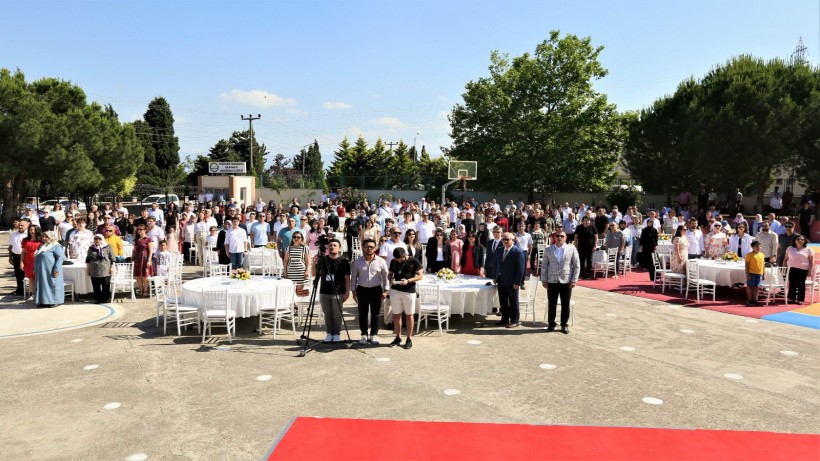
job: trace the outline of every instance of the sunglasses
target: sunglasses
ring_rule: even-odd
[[[365,246],[365,249],[368,250],[375,250],[376,247],[371,245],[367,246]]]

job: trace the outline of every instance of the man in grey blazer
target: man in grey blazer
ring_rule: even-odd
[[[542,285],[547,289],[548,299],[548,325],[547,332],[553,332],[556,326],[555,319],[558,299],[560,295],[562,307],[561,312],[561,331],[564,335],[569,333],[568,322],[570,315],[570,305],[571,291],[575,286],[579,276],[580,266],[580,259],[577,249],[572,245],[566,243],[567,238],[565,231],[556,232],[556,243],[546,249],[543,256],[541,277]]]

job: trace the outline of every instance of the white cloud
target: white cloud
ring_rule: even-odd
[[[394,117],[381,117],[372,121],[373,124],[393,129],[397,129],[403,127],[404,123],[398,118]]]
[[[220,98],[225,101],[233,102],[245,105],[263,107],[274,107],[295,106],[297,103],[295,99],[282,97],[264,90],[256,90],[246,91],[234,89],[227,93],[221,93]]]
[[[343,102],[324,102],[323,107],[328,110],[344,110],[351,109],[353,106],[347,103]]]

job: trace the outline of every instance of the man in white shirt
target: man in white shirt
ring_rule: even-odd
[[[22,241],[28,234],[28,229],[31,224],[27,219],[20,219],[17,223],[17,230],[10,233],[9,244],[8,250],[9,254],[9,263],[13,265],[16,282],[16,290],[10,294],[14,296],[23,296],[24,292],[24,285],[25,273],[21,268]]]
[[[690,218],[687,222],[687,229],[685,234],[688,244],[688,259],[696,259],[701,257],[705,250],[702,231],[698,227],[698,223],[697,218]]]
[[[149,211],[149,216],[154,217],[157,225],[158,224],[161,228],[164,216],[164,212],[159,209],[159,203],[155,202],[151,204],[151,208]]]
[[[416,229],[418,241],[423,244],[426,244],[429,239],[435,234],[435,225],[429,218],[429,212],[426,211],[422,213],[422,217],[421,221],[416,224]]]
[[[405,244],[401,240],[401,230],[397,227],[393,227],[388,230],[389,234],[389,239],[380,247],[379,256],[385,259],[388,267],[389,267],[394,257],[393,252],[395,248],[400,248],[407,249]]]
[[[250,230],[251,240],[254,248],[267,246],[268,241],[268,236],[270,233],[270,226],[265,220],[265,213],[259,213],[257,221],[250,226]]]
[[[648,216],[642,224],[644,228],[649,227],[653,227],[660,232],[661,228],[660,221],[656,217],[656,212],[653,210],[648,212]]]
[[[287,226],[287,217],[288,217],[286,213],[280,213],[277,220],[274,222],[273,227],[273,234],[278,235],[279,232],[282,228]]]
[[[393,210],[389,201],[385,200],[381,205],[378,210],[379,219],[382,223],[389,218],[393,218]]]
[[[154,246],[152,247],[158,249],[159,247],[159,241],[164,240],[165,238],[165,232],[161,227],[157,225],[157,220],[153,216],[149,216],[147,220],[147,226],[146,237],[151,238]]]
[[[244,263],[244,255],[248,250],[249,245],[248,236],[244,229],[239,226],[240,220],[237,216],[232,219],[233,223],[233,229],[230,233],[226,235],[225,243],[230,256],[231,264],[233,270],[243,267]]]
[[[519,222],[517,225],[518,231],[515,235],[516,242],[515,243],[524,254],[525,268],[523,276],[520,285],[523,290],[525,288],[526,272],[526,262],[529,261],[529,256],[533,246],[533,241],[531,235],[525,231],[527,225],[523,222]]]

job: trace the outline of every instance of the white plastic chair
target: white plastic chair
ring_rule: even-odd
[[[135,287],[136,281],[133,277],[133,263],[114,263],[114,272],[112,276],[110,284],[111,298],[111,302],[113,303],[117,291],[126,292],[130,291],[131,295],[132,301],[136,303]]]
[[[171,322],[175,322],[177,326],[177,336],[181,336],[182,327],[186,327],[192,325],[196,325],[199,332],[200,326],[200,307],[180,305],[177,297],[173,296],[173,289],[171,285],[160,284],[156,286],[157,303],[161,305],[163,320],[163,335],[167,334],[167,325],[169,322],[169,316],[172,317]]]
[[[203,323],[202,332],[202,343],[204,344],[206,336],[212,336],[212,328],[214,325],[219,326],[224,326],[227,330],[228,339],[231,344],[232,339],[235,334],[235,323],[236,315],[234,311],[228,308],[227,297],[227,290],[203,290],[203,296],[204,302],[199,314]]]
[[[532,268],[533,272],[537,274],[540,274],[542,264],[543,260],[543,256],[546,246],[542,243],[537,245],[535,250],[536,252],[535,268]]]
[[[687,274],[686,278],[687,282],[686,287],[686,293],[685,297],[687,300],[690,288],[694,289],[696,296],[698,304],[705,295],[711,294],[714,302],[716,294],[716,283],[709,280],[699,278],[699,264],[697,260],[693,259],[688,261],[686,267]]]
[[[807,277],[806,282],[806,290],[809,294],[807,304],[814,304],[815,294],[820,288],[820,266],[815,266],[814,271],[814,277]]]
[[[417,324],[417,335],[420,330],[420,325],[423,320],[425,323],[425,328],[427,328],[428,318],[435,318],[438,322],[440,335],[443,336],[442,324],[445,324],[447,330],[449,327],[449,322],[450,306],[442,303],[441,296],[441,288],[438,284],[434,285],[430,284],[417,284],[416,287],[420,299],[419,316]]]
[[[766,305],[769,305],[771,301],[775,301],[779,298],[783,299],[786,305],[788,305],[787,290],[787,286],[790,267],[775,267],[766,271],[765,278],[760,284],[757,297],[758,301],[764,294],[766,298]]]
[[[195,257],[197,261],[199,259],[198,252],[197,248],[195,243],[192,243],[189,248],[188,251],[188,257],[189,263],[195,263]]]
[[[218,253],[210,250],[205,250],[203,257],[203,277],[207,277],[209,269],[212,264],[218,264],[219,260]]]
[[[677,285],[680,292],[683,292],[683,285],[685,278],[682,274],[678,274],[662,267],[661,263],[661,259],[663,256],[656,253],[652,253],[653,263],[655,270],[655,279],[653,282],[653,289],[656,283],[660,283],[662,287],[662,293],[665,292],[665,287],[668,286]]]
[[[281,327],[281,321],[285,320],[290,322],[292,326],[292,330],[295,336],[295,328],[296,320],[293,308],[294,304],[295,290],[295,285],[289,284],[284,284],[277,287],[275,291],[274,303],[270,306],[259,307],[259,334],[263,335],[263,328],[268,327],[273,330],[273,339],[276,339],[276,333]]]
[[[571,325],[574,325],[574,314],[576,303],[576,301],[571,299],[570,303]],[[548,323],[548,317],[549,313],[548,304],[544,314],[544,323]],[[556,310],[562,309],[562,303],[559,295],[559,297],[557,301],[557,305]]]
[[[597,276],[595,274],[602,273],[606,279],[610,271],[614,274],[614,278],[618,278],[617,269],[616,271],[617,265],[618,248],[608,248],[607,251],[607,257],[606,261],[602,262],[597,262],[593,263],[593,276]]]
[[[265,257],[264,252],[260,249],[252,249],[248,254],[248,269],[249,273],[254,274],[255,271],[259,272],[263,276],[267,274],[267,268],[265,264]]]
[[[363,255],[361,244],[361,241],[359,237],[353,237],[352,240],[352,248],[351,252],[352,258],[354,261],[359,257]]]
[[[526,291],[526,298],[522,300],[519,300],[519,311],[521,320],[526,320],[527,316],[531,315],[533,323],[535,320],[535,304],[536,292],[540,282],[535,275],[531,275],[530,274]]]
[[[76,293],[75,292],[75,287],[74,282],[64,282],[64,291],[65,295],[69,295],[69,293],[71,297],[71,301],[74,302]]]
[[[621,274],[625,276],[628,272],[632,272],[632,246],[626,246],[624,250],[621,270]]]
[[[295,284],[294,287],[294,307],[297,318],[296,317],[297,327],[302,327],[303,322],[309,322],[313,319],[307,317],[310,299],[313,288],[313,277],[310,276],[303,286],[309,292],[304,296],[299,296],[295,295]],[[319,296],[317,295],[315,302],[313,317],[316,319],[316,325],[324,326],[324,314],[319,302]]]
[[[226,277],[230,275],[231,265],[229,264],[224,265],[216,264],[211,263],[209,267],[208,273],[208,277]]]

